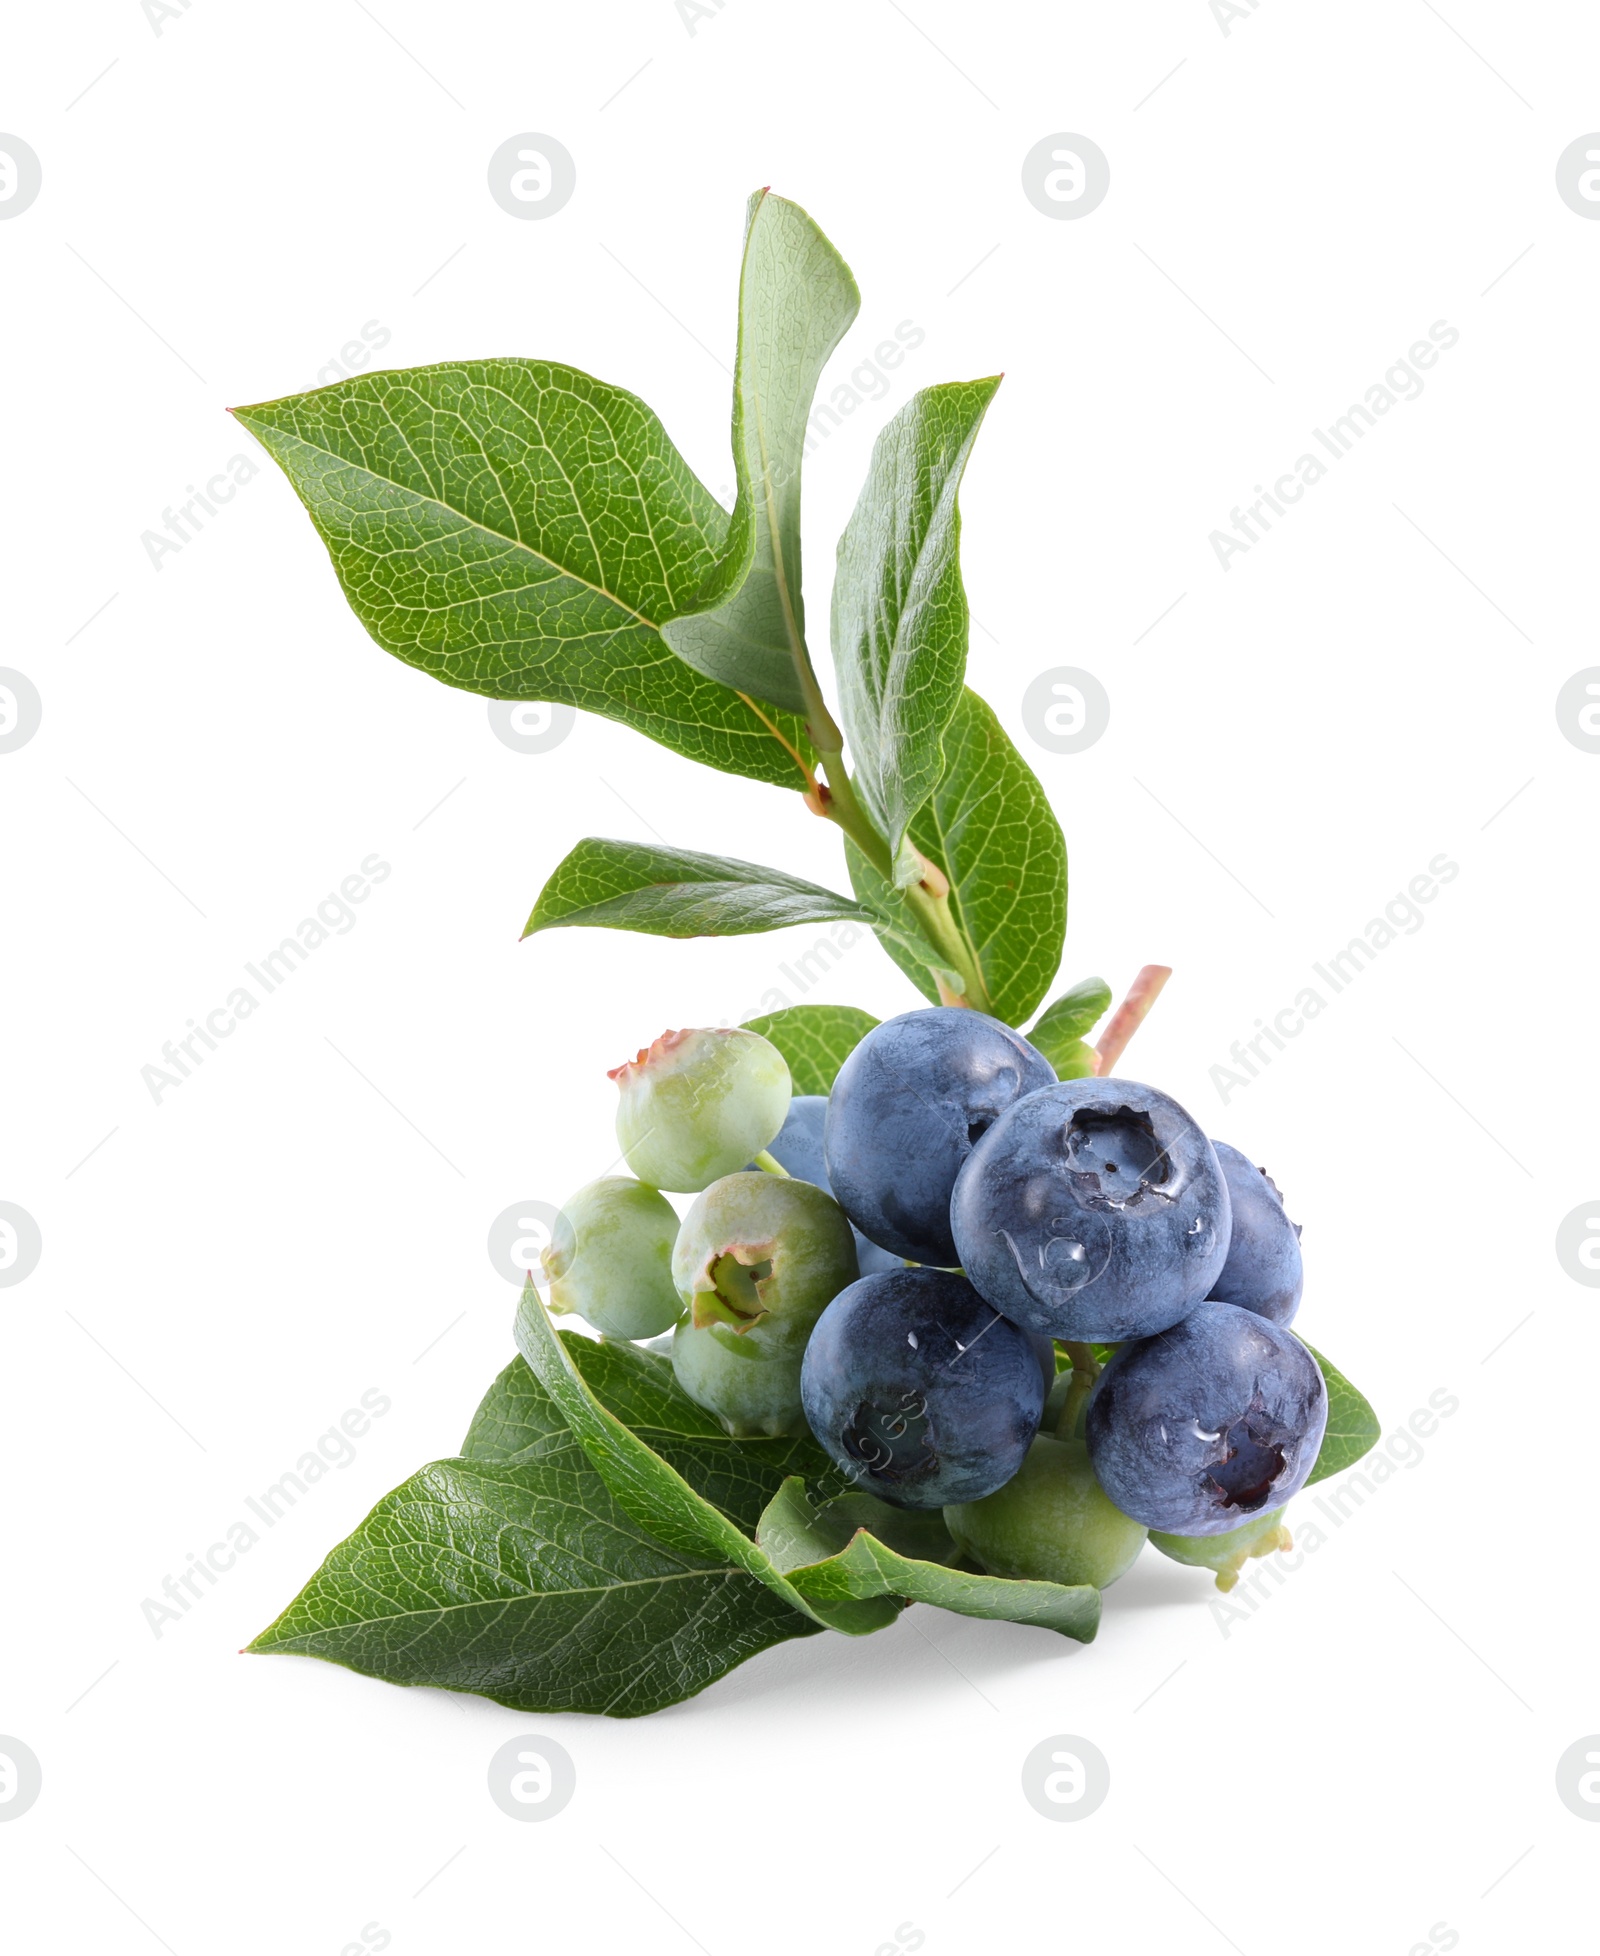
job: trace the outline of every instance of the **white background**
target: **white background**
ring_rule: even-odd
[[[692,33],[672,0],[582,6],[197,0],[155,29],[136,0],[11,10],[0,47],[0,122],[43,158],[43,194],[1,231],[8,620],[2,654],[43,696],[38,737],[0,760],[7,932],[0,1193],[39,1220],[43,1261],[0,1300],[4,1480],[0,1727],[41,1757],[44,1795],[0,1837],[11,1949],[336,1954],[378,1923],[396,1950],[818,1950],[1116,1947],[1350,1952],[1576,1948],[1597,1838],[1556,1797],[1556,1758],[1599,1724],[1592,1567],[1595,1298],[1556,1262],[1556,1226],[1600,1187],[1593,1146],[1593,757],[1561,736],[1555,694],[1594,660],[1596,224],[1556,196],[1556,157],[1599,123],[1600,22],[1585,8],[1265,1],[1225,32],[1206,0],[1125,8],[727,2]],[[1066,981],[1168,961],[1177,974],[1126,1062],[1273,1169],[1303,1225],[1310,1280],[1300,1327],[1364,1386],[1393,1433],[1436,1392],[1460,1401],[1423,1450],[1239,1621],[1218,1621],[1208,1578],[1148,1554],[1112,1593],[1094,1646],[917,1609],[876,1639],[793,1642],[652,1719],[535,1718],[302,1660],[236,1656],[387,1487],[457,1443],[510,1344],[513,1292],[485,1256],[488,1223],[511,1202],[560,1199],[612,1160],[610,1067],[661,1030],[746,1010],[818,933],[675,945],[596,932],[517,939],[542,877],[581,834],[663,835],[837,880],[835,842],[786,795],[704,771],[598,719],[540,758],[498,744],[482,703],[388,660],[363,635],[292,492],[222,408],[303,388],[371,320],[390,330],[384,364],[527,352],[569,359],[646,397],[714,489],[727,482],[727,376],[743,199],[766,182],[810,207],[855,268],[865,299],[837,377],[908,318],[927,340],[808,465],[809,610],[820,641],[834,546],[880,425],[921,384],[1006,370],[964,491],[973,676],[1051,789],[1073,852]],[[393,868],[357,916],[184,1085],[154,1103],[140,1073],[373,851]],[[1221,568],[1207,539],[1441,319],[1460,342],[1258,546]],[[1460,874],[1401,939],[1225,1107],[1210,1072],[1441,851]],[[329,1477],[159,1638],[142,1605],[370,1389],[393,1405]],[[577,1763],[577,1797],[547,1825],[516,1825],[486,1795],[489,1756],[525,1731],[557,1737]],[[1029,680],[1063,663],[1092,670],[1112,697],[1111,731],[1081,757],[1040,752],[1018,712]],[[1052,1825],[1022,1800],[1020,1762],[1052,1734],[1084,1735],[1111,1761],[1111,1797],[1082,1824]],[[554,134],[577,158],[577,194],[559,215],[521,223],[487,195],[490,152],[522,130]],[[1045,218],[1022,195],[1021,158],[1057,131],[1091,136],[1111,159],[1110,197],[1079,222]],[[191,543],[153,568],[140,536],[238,453],[261,470]],[[869,944],[812,991],[888,1014],[913,998]]]

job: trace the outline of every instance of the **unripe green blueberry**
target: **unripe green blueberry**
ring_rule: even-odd
[[[760,1035],[740,1028],[668,1031],[635,1058],[610,1072],[621,1092],[616,1121],[618,1140],[630,1168],[645,1184],[679,1192],[697,1192],[745,1165],[777,1136],[790,1106],[791,1082],[787,1065],[778,1049]]]
[[[1061,1440],[1044,1432],[1034,1439],[1020,1469],[1008,1483],[979,1502],[945,1508],[945,1521],[957,1543],[991,1575],[1064,1584],[1091,1584],[1102,1590],[1124,1573],[1136,1558],[1148,1531],[1116,1508],[1098,1485],[1083,1439]]]
[[[764,1323],[740,1335],[721,1322],[697,1328],[685,1317],[674,1331],[671,1354],[674,1373],[680,1387],[696,1403],[713,1414],[730,1434],[737,1437],[776,1436],[806,1432],[798,1383],[808,1327],[781,1320]]]
[[[672,1253],[679,1226],[677,1215],[657,1189],[627,1178],[611,1177],[588,1184],[564,1204],[540,1261],[550,1282],[549,1307],[553,1312],[575,1312],[606,1337],[627,1340],[651,1338],[671,1328],[682,1310],[672,1275]]]
[[[673,1255],[673,1275],[686,1315],[673,1337],[673,1365],[678,1382],[690,1397],[717,1416],[732,1434],[804,1432],[800,1393],[800,1369],[811,1330],[830,1300],[858,1275],[855,1242],[848,1219],[826,1191],[802,1180],[742,1171],[719,1179],[703,1192],[685,1217]]]
[[[1289,1552],[1293,1547],[1290,1531],[1284,1524],[1285,1509],[1281,1507],[1253,1517],[1235,1530],[1209,1537],[1186,1537],[1152,1530],[1148,1539],[1160,1552],[1185,1565],[1214,1570],[1218,1589],[1224,1592],[1233,1589],[1247,1560],[1280,1551]]]

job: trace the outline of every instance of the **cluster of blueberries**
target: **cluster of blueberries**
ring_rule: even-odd
[[[653,1340],[666,1334],[679,1385],[735,1435],[811,1432],[854,1488],[900,1509],[941,1510],[957,1549],[995,1576],[1105,1585],[1129,1566],[1146,1541],[1231,1583],[1246,1556],[1287,1545],[1281,1510],[1313,1470],[1327,1419],[1327,1393],[1317,1361],[1289,1329],[1302,1293],[1301,1243],[1274,1184],[1237,1149],[1211,1141],[1177,1102],[1152,1087],[1097,1076],[1063,1081],[1020,1033],[971,1009],[937,1006],[877,1025],[845,1060],[830,1096],[793,1097],[783,1056],[758,1033],[721,1029],[669,1033],[612,1075],[621,1088],[618,1137],[633,1175],[594,1182],[567,1203],[544,1259],[551,1309],[577,1311],[606,1337]],[[681,1224],[660,1190],[696,1195]]]

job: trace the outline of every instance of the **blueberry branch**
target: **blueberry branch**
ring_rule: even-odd
[[[924,875],[902,893],[925,943],[910,948],[934,975],[942,1004],[989,1009],[988,991],[974,954],[950,907],[950,884],[938,867],[922,858]],[[819,748],[819,759],[828,780],[805,798],[812,811],[833,822],[852,841],[886,882],[893,883],[893,860],[886,841],[874,825],[856,795],[840,752]]]
[[[823,780],[754,701],[741,692],[740,697],[788,751],[808,782],[804,799],[811,811],[831,821],[849,837],[885,881],[896,884],[894,861],[888,844],[859,801],[843,760],[844,738],[824,699],[790,595],[780,552],[775,568],[791,659],[804,704],[807,729],[823,776]],[[926,958],[921,947],[911,947],[934,977],[941,1003],[990,1010],[989,992],[972,947],[951,907],[949,881],[937,867],[913,849],[923,874],[902,893],[933,959]]]

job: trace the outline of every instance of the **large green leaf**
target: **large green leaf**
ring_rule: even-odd
[[[520,1356],[498,1375],[474,1416],[459,1459],[433,1463],[385,1498],[251,1650],[318,1656],[393,1682],[478,1692],[525,1711],[574,1710],[634,1716],[691,1695],[761,1648],[822,1627],[815,1617],[798,1613],[767,1583],[726,1559],[667,1550],[618,1504],[550,1396]],[[559,1342],[598,1403],[633,1427],[714,1510],[749,1535],[788,1476],[823,1474],[828,1462],[809,1437],[734,1441],[678,1388],[663,1354],[563,1333]]]
[[[1377,1414],[1368,1401],[1332,1363],[1307,1343],[1307,1347],[1323,1374],[1329,1401],[1328,1421],[1318,1457],[1307,1482],[1308,1486],[1345,1470],[1364,1456],[1382,1436]]]
[[[774,869],[695,852],[590,837],[578,843],[550,875],[527,922],[523,936],[552,927],[583,925],[632,930],[675,938],[753,933],[820,921],[845,920],[870,928],[875,916],[860,903]]]
[[[778,1048],[788,1065],[795,1095],[829,1095],[844,1060],[864,1036],[879,1023],[872,1015],[858,1008],[840,1005],[802,1004],[747,1021],[747,1028],[762,1035]]]
[[[832,639],[842,718],[854,765],[856,790],[894,852],[939,781],[943,770],[941,742],[961,697],[967,650],[968,610],[959,567],[957,491],[978,427],[999,382],[993,378],[930,388],[918,394],[883,431],[875,445],[866,483],[840,541],[833,594]]]
[[[288,1609],[249,1646],[252,1652],[315,1656],[388,1681],[478,1693],[523,1712],[580,1711],[635,1717],[692,1695],[759,1650],[822,1627],[729,1557],[664,1547],[617,1501],[566,1424],[556,1420],[545,1435],[508,1460],[444,1460],[425,1467],[382,1500],[354,1533],[333,1551]]]
[[[950,906],[971,949],[987,990],[989,1011],[1012,1025],[1020,1025],[1043,997],[1059,966],[1066,925],[1067,863],[1064,839],[1047,796],[985,702],[965,689],[945,735],[946,768],[937,788],[911,826],[915,846],[944,872],[951,884]],[[912,929],[896,895],[854,846],[847,845],[853,887],[863,900],[893,918],[904,936]],[[927,969],[900,942],[886,936],[884,947],[925,995],[936,1000],[938,991]]]
[[[1085,1036],[1110,1008],[1112,1000],[1111,988],[1100,978],[1082,980],[1050,1004],[1027,1033],[1028,1041],[1045,1056],[1062,1080],[1088,1076],[1094,1072],[1095,1052],[1085,1043]]]
[[[797,670],[806,657],[801,576],[801,472],[815,390],[824,365],[858,311],[859,295],[849,269],[809,216],[798,206],[763,189],[750,199],[740,291],[732,438],[738,497],[718,565],[694,604],[664,626],[664,637],[684,661],[712,679],[799,713],[806,705]]]
[[[758,1538],[797,1590],[816,1605],[890,1597],[929,1604],[966,1616],[1032,1624],[1087,1643],[1094,1638],[1100,1617],[1100,1592],[1091,1585],[1066,1586],[968,1573],[897,1552],[865,1527],[856,1527],[811,1504],[801,1480],[787,1481],[762,1519]]]
[[[516,1356],[499,1372],[476,1410],[460,1449],[462,1459],[480,1462],[503,1462],[511,1459],[555,1433],[567,1432],[565,1422],[520,1356]]]
[[[531,1280],[524,1290],[516,1322],[517,1347],[580,1443],[618,1505],[662,1546],[676,1553],[743,1570],[766,1584],[781,1601],[847,1634],[865,1634],[883,1627],[898,1613],[898,1606],[886,1597],[807,1600],[793,1587],[767,1555],[733,1520],[606,1407],[578,1370],[566,1345],[556,1335]]]
[[[680,456],[654,413],[633,395],[558,363],[500,358],[365,375],[317,391],[233,410],[285,470],[323,539],[351,606],[382,648],[453,686],[498,699],[564,702],[621,721],[694,760],[751,778],[800,788],[803,777],[774,731],[737,693],[685,665],[660,638],[660,622],[691,603],[716,561],[728,518]],[[779,713],[773,720],[786,739],[805,752],[801,723]]]

